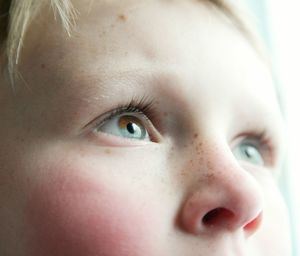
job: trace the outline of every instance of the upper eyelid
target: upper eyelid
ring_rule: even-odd
[[[115,115],[121,114],[126,112],[127,109],[127,112],[134,112],[142,114],[144,114],[145,117],[147,117],[142,111],[138,111],[137,107],[135,110],[131,108],[130,110],[129,105],[130,104],[123,104],[125,105],[120,105],[114,108],[101,114],[94,118],[83,127],[82,130],[91,129],[97,128],[96,127],[96,126],[101,124],[101,122],[104,122],[108,120],[114,116]]]
[[[240,133],[233,137],[232,141],[235,141],[234,145],[235,144],[237,144],[243,141],[247,141],[252,142],[255,144],[258,143],[259,146],[266,145],[272,146],[273,148],[274,143],[273,139],[268,133],[266,130],[259,131],[251,130],[252,131],[248,131]]]
[[[105,123],[105,122],[110,120],[119,115],[122,115],[128,113],[134,113],[142,115],[143,119],[144,117],[146,121],[150,121],[146,114],[141,111],[140,111],[137,109],[132,109],[131,111],[125,108],[118,108],[111,111],[112,112],[107,112],[105,117],[105,113],[104,115],[104,118],[101,120],[96,121],[96,123],[94,125],[94,129],[95,129],[99,126],[100,126]]]
[[[273,148],[274,144],[271,137],[269,136],[265,130],[261,132],[255,132],[255,131],[243,133],[235,137],[239,139],[238,141],[239,143],[244,142],[248,142],[258,146],[259,147],[268,146],[266,147]]]
[[[143,108],[132,105],[127,105],[129,106],[122,106],[112,110],[113,111],[106,112],[106,114],[101,115],[102,119],[98,120],[96,119],[92,126],[90,130],[94,132],[99,132],[101,133],[103,131],[97,131],[98,128],[102,128],[100,127],[106,123],[104,122],[111,120],[116,117],[128,114],[129,116],[131,115],[137,117],[137,115],[140,115],[139,119],[147,132],[149,137],[151,141],[157,143],[162,142],[163,138],[160,133],[153,124],[152,120],[148,117],[147,113],[144,113],[141,109]],[[107,115],[107,116],[103,118],[103,115]]]

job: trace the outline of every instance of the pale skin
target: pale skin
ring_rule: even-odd
[[[197,1],[94,1],[92,8],[87,1],[77,0],[73,3],[80,13],[73,36],[69,38],[50,13],[43,13],[30,28],[25,41],[19,68],[26,84],[17,80],[17,96],[13,93],[5,79],[1,77],[0,112],[1,120],[0,169],[0,255],[9,256],[202,256],[243,256],[290,256],[289,227],[286,207],[277,187],[275,178],[280,168],[282,152],[282,119],[268,67],[251,44],[233,25],[226,22],[221,13]],[[113,110],[133,100],[133,104],[141,101],[152,104],[151,109],[129,109],[105,119]],[[122,123],[115,122],[121,115],[127,125],[122,131],[142,132],[146,135],[129,139],[121,133]],[[248,159],[239,152],[245,144],[253,152]],[[259,138],[263,130],[267,138]]]

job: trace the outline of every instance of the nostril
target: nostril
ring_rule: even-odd
[[[251,184],[246,184],[245,188],[235,184],[226,181],[226,184],[220,183],[224,186],[221,193],[217,187],[218,183],[204,191],[202,188],[192,193],[184,200],[184,204],[180,209],[178,221],[180,228],[186,232],[196,235],[203,234],[207,234],[211,235],[224,232],[237,232],[242,233],[247,237],[255,233],[259,226],[261,217],[259,213],[263,210],[263,199],[260,188],[256,188],[257,184],[253,185],[253,190]],[[218,180],[218,182],[223,182],[223,180]]]
[[[234,217],[234,215],[232,211],[228,210],[225,208],[216,208],[210,211],[203,217],[202,222],[205,226],[228,226],[230,225],[231,221]]]
[[[256,218],[255,218],[244,226],[244,230],[250,234],[254,233],[259,227],[262,221],[262,212],[260,212],[257,216]]]

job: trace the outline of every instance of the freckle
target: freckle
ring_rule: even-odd
[[[198,133],[195,133],[193,137],[196,138],[198,137]]]
[[[45,69],[45,64],[43,63],[39,66],[43,69]]]
[[[127,19],[127,17],[123,14],[119,14],[121,15],[118,15],[119,20],[124,21],[128,20]]]
[[[212,173],[208,173],[204,175],[207,179],[208,180],[213,180],[214,178],[214,174]]]
[[[187,176],[188,172],[186,169],[183,169],[181,172],[181,176]]]
[[[208,161],[207,163],[207,167],[208,169],[212,169],[213,167],[212,163],[210,162],[212,161]]]
[[[105,149],[105,153],[107,154],[111,154],[111,150],[109,149]]]

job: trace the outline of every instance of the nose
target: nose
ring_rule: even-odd
[[[200,170],[198,172],[200,176],[194,187],[196,188],[188,194],[183,204],[180,216],[180,221],[184,230],[189,233],[197,235],[203,233],[212,234],[216,232],[227,231],[233,232],[237,230],[241,230],[248,236],[254,233],[258,228],[262,218],[263,198],[260,186],[251,173],[242,168],[236,161],[231,161],[232,163],[225,165],[223,160],[221,163],[219,157],[211,164],[205,164],[205,170],[201,170],[201,165],[197,166]]]

